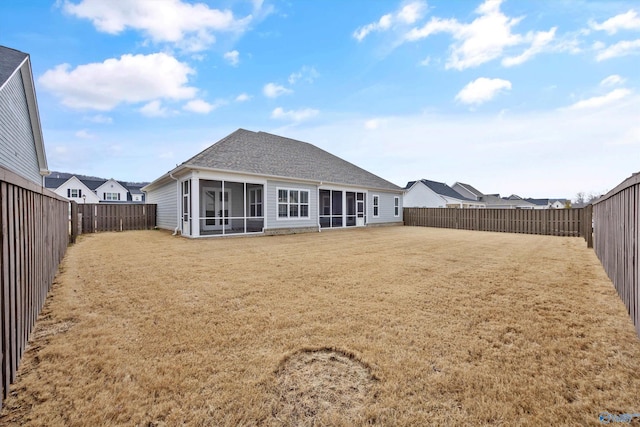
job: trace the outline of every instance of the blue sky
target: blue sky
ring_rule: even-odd
[[[402,186],[411,180],[424,178],[453,184],[457,181],[468,183],[485,193],[518,194],[525,197],[574,197],[578,191],[602,193],[640,169],[640,1],[489,0],[483,1],[273,1],[101,0],[7,0],[0,2],[0,44],[30,53],[50,169],[134,181],[151,181],[238,128],[267,132],[307,141]]]

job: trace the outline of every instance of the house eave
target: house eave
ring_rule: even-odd
[[[231,174],[257,177],[265,179],[305,183],[316,185],[338,186],[360,188],[373,191],[377,191],[392,192],[402,194],[404,190],[398,187],[397,189],[385,188],[356,184],[314,180],[303,178],[265,174],[235,170],[215,168],[210,168],[198,165],[190,164],[182,164],[176,168],[141,189],[144,192],[151,190],[162,182],[164,182],[173,175],[187,169],[194,171],[198,171]]]

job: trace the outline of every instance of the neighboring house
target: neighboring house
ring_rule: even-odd
[[[43,177],[49,174],[46,157],[29,55],[0,45],[0,166],[5,168],[43,187]]]
[[[53,191],[57,194],[70,200],[72,200],[80,204],[87,203],[99,203],[100,199],[93,190],[87,186],[87,183],[83,182],[75,176],[73,176],[68,179],[49,177],[45,178],[45,186]]]
[[[472,186],[464,183],[457,182],[451,187],[456,191],[465,197],[484,202],[487,208],[498,209],[534,209],[534,204],[514,195],[508,198],[501,198],[499,194],[484,194]]]
[[[99,186],[96,190],[96,194],[100,197],[102,201],[109,202],[121,202],[128,201],[128,189],[117,181],[113,179],[109,179]]]
[[[140,189],[146,183],[134,183],[130,184],[112,179],[107,180],[98,178],[78,176],[66,173],[55,172],[45,178],[45,186],[61,196],[74,201],[80,204],[85,203],[125,203],[129,202],[136,203],[144,203],[144,196]]]
[[[143,185],[128,185],[127,188],[128,188],[130,197],[132,202],[137,203],[143,203],[144,201],[144,194],[141,190],[141,189]]]
[[[423,180],[409,182],[405,187],[404,202],[404,207],[456,208],[485,208],[485,203],[469,197],[464,196],[446,184],[444,183],[422,179]]]
[[[174,230],[190,237],[258,233],[273,234],[376,225],[402,225],[403,189],[373,174],[308,143],[267,133],[239,129],[141,189],[146,193],[147,202],[157,204],[157,223],[160,228]]]
[[[571,202],[566,199],[536,199],[528,198],[523,200],[531,203],[535,205],[534,209],[563,209],[571,206]]]

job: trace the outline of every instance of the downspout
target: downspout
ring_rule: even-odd
[[[177,225],[172,235],[175,236],[181,228],[181,211],[180,207],[181,207],[180,183],[178,179],[173,176],[171,172],[169,172],[169,176],[176,181],[177,187]]]

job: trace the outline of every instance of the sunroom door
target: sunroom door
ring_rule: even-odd
[[[201,202],[201,216],[204,220],[201,228],[206,231],[221,230],[223,226],[227,229],[229,226],[230,197],[230,190],[226,189],[224,191],[219,188],[203,187]]]

